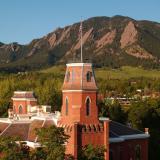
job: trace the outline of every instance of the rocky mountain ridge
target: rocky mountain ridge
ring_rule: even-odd
[[[87,19],[83,23],[83,53],[84,61],[92,61],[95,65],[100,67],[103,66],[114,67],[112,68],[119,67],[125,65],[137,66],[141,66],[149,68],[159,68],[160,64],[160,23],[153,22],[149,21],[137,21],[128,17],[118,16],[112,17],[95,17]],[[6,71],[13,72],[30,70],[43,68],[59,64],[63,64],[71,60],[74,61],[80,60],[80,40],[79,31],[80,23],[75,23],[75,24],[62,28],[58,28],[54,31],[39,39],[35,39],[26,45],[21,45],[17,43],[7,44],[0,43],[0,71]]]

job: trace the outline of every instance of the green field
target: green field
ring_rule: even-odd
[[[112,69],[106,68],[100,69],[96,69],[96,75],[98,78],[115,79],[126,79],[142,77],[149,78],[160,78],[160,70],[146,70],[142,68],[134,67],[124,66],[126,67],[122,67],[119,69]]]
[[[48,73],[61,74],[65,74],[65,71],[66,67],[64,66],[53,66],[53,67],[41,70],[41,71],[38,72],[43,73]]]
[[[160,78],[160,70],[148,70],[138,67],[133,67],[125,66],[118,69],[104,68],[99,68],[95,69],[95,74],[97,78],[108,79],[123,79],[138,78],[142,78],[140,77],[155,79]],[[65,66],[56,66],[40,71],[42,73],[49,73],[60,74],[64,74],[65,72]]]

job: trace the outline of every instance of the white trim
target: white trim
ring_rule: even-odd
[[[6,124],[12,123],[13,119],[5,118],[0,118],[0,123],[8,123]]]
[[[145,139],[150,137],[150,135],[146,134],[135,134],[131,135],[126,135],[120,136],[117,138],[118,137],[114,138],[109,138],[109,142],[112,143],[122,142],[126,140],[142,139]]]
[[[97,88],[96,90],[87,90],[83,89],[85,90],[62,90],[62,92],[97,92]]]
[[[32,91],[14,91],[15,94],[22,94],[31,93],[35,93]]]
[[[11,99],[13,100],[24,101],[24,100],[31,101],[37,101],[37,99],[33,98],[16,98],[12,97]]]
[[[119,137],[126,139],[124,140],[136,139],[149,138],[150,136],[150,135],[143,133],[144,134],[140,134],[126,135],[121,136]]]
[[[126,141],[122,138],[109,138],[109,143],[114,143]]]
[[[10,123],[14,124],[21,123],[31,123],[32,119],[21,119],[19,120],[6,118],[0,118],[0,123],[5,123],[10,124]]]
[[[110,121],[109,117],[99,117],[99,121]]]
[[[92,64],[90,63],[68,63],[70,64],[66,64],[66,66],[92,66]]]
[[[26,142],[26,145],[32,148],[36,148],[41,147],[41,144],[36,142],[35,144],[35,142],[27,141],[23,141],[21,142]]]

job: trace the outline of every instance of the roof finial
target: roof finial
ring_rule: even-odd
[[[81,62],[83,62],[83,58],[82,47],[83,44],[82,39],[82,20],[81,18],[80,29],[80,34],[81,46]]]

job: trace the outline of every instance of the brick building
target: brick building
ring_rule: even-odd
[[[14,113],[21,114],[26,114],[31,111],[33,110],[31,109],[35,108],[33,107],[37,105],[37,100],[34,96],[34,93],[32,92],[26,91],[28,92],[24,91],[15,91],[13,97],[11,98],[13,102],[13,109]]]
[[[98,89],[96,83],[93,69],[92,64],[88,63],[71,63],[66,65],[67,67],[63,87],[62,86],[63,100],[61,114],[58,112],[54,113],[50,113],[50,106],[38,106],[36,98],[34,96],[33,92],[23,92],[21,91],[15,92],[12,98],[13,102],[13,109],[9,109],[9,118],[0,118],[0,136],[19,136],[21,140],[27,142],[27,145],[33,148],[40,146],[36,135],[34,131],[36,127],[37,128],[46,127],[52,125],[56,125],[62,127],[64,127],[66,134],[71,135],[66,145],[66,154],[72,154],[77,160],[78,152],[80,148],[88,144],[93,144],[94,146],[101,145],[105,146],[107,150],[105,154],[105,160],[148,160],[148,140],[149,136],[148,132],[144,133],[140,131],[126,126],[103,117],[99,118],[98,116],[97,101],[97,93]]]
[[[107,150],[105,154],[105,160],[140,160],[138,159],[147,160],[148,158],[148,139],[149,135],[140,131],[127,127],[119,123],[110,120],[106,118],[98,118],[97,99],[97,87],[94,74],[94,71],[91,63],[71,63],[66,65],[67,67],[64,82],[62,89],[63,97],[63,101],[61,113],[61,117],[58,123],[58,126],[62,126],[66,129],[66,133],[70,135],[69,141],[66,147],[66,153],[74,155],[75,159],[77,158],[78,152],[79,149],[87,144],[93,144],[94,146],[101,145],[105,146]]]

